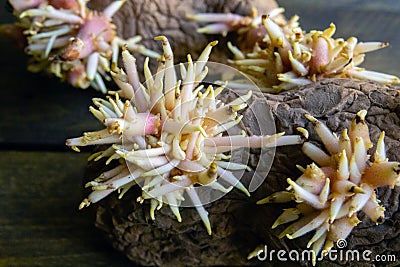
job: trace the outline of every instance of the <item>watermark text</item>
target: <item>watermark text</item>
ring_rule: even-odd
[[[324,250],[318,255],[312,250],[309,249],[300,251],[294,250],[289,250],[289,251],[281,249],[281,250],[268,249],[266,244],[263,249],[259,250],[257,254],[258,261],[279,261],[281,262],[292,261],[296,262],[305,261],[313,262],[314,265],[318,261],[325,259],[332,261],[356,261],[373,262],[371,261],[380,262],[394,262],[397,260],[396,255],[391,254],[385,255],[373,255],[372,251],[367,249],[362,251],[354,250],[347,250],[343,249],[347,246],[347,240],[341,239],[336,242],[337,249],[332,249],[328,252]]]

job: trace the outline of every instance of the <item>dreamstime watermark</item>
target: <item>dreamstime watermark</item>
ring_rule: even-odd
[[[264,248],[259,250],[257,254],[257,259],[260,261],[271,261],[269,262],[278,261],[282,262],[291,261],[298,262],[303,261],[307,261],[315,263],[324,260],[347,262],[355,261],[374,262],[396,262],[396,255],[392,254],[384,255],[373,255],[372,251],[367,249],[360,251],[352,249],[353,250],[344,250],[347,246],[347,241],[343,239],[339,239],[336,243],[337,249],[332,249],[328,252],[324,250],[318,255],[313,251],[309,249],[301,251],[293,250],[286,251],[282,249],[280,250],[268,249],[267,245],[264,246]]]

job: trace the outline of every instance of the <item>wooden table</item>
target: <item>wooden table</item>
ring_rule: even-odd
[[[91,149],[87,149],[82,153],[72,152],[64,146],[66,138],[80,135],[83,131],[99,129],[101,125],[87,112],[93,96],[102,96],[93,90],[78,90],[61,83],[56,79],[26,72],[26,56],[9,41],[2,38],[0,42],[0,86],[1,90],[0,107],[0,266],[127,266],[131,263],[123,256],[114,251],[102,238],[100,234],[93,226],[87,211],[78,211],[78,206],[83,196],[81,192],[83,172]],[[286,10],[286,16],[300,14],[300,22],[304,30],[328,28],[330,22],[335,22],[337,29],[336,37],[349,37],[353,35],[364,41],[389,41],[391,46],[381,51],[368,54],[364,67],[400,76],[400,15],[400,3],[396,0],[387,1],[359,0],[322,1],[316,0],[308,1],[292,0],[290,1],[278,1]],[[6,11],[3,0],[0,11],[0,23],[7,23],[13,21],[13,17]]]

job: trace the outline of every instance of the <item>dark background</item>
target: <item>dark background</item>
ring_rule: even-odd
[[[99,129],[99,124],[87,110],[93,96],[102,96],[93,90],[80,90],[60,83],[57,79],[27,72],[26,67],[27,56],[13,43],[1,35],[0,40],[0,196],[0,266],[125,266],[130,263],[124,256],[113,251],[93,226],[87,210],[79,212],[77,208],[82,198],[82,178],[90,149],[80,153],[73,152],[64,146],[65,138],[79,136],[83,131]],[[300,24],[304,30],[327,28],[332,21],[337,25],[336,37],[344,37],[357,36],[360,41],[389,41],[391,46],[380,51],[367,54],[363,67],[400,76],[400,1],[348,0],[327,1],[311,0],[292,0],[277,2],[287,10],[285,14],[288,18],[297,13],[300,17]],[[0,23],[12,23],[14,18],[3,0],[0,7]]]

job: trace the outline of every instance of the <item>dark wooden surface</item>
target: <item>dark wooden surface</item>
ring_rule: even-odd
[[[80,135],[83,131],[96,129],[100,126],[88,111],[92,96],[101,96],[92,90],[83,90],[75,89],[44,76],[28,73],[26,69],[26,56],[12,43],[1,36],[0,43],[0,195],[0,266],[126,266],[131,263],[123,256],[113,251],[94,228],[86,210],[78,211],[77,207],[82,198],[81,189],[82,179],[87,156],[90,150],[80,154],[69,151],[64,144],[66,138]],[[335,36],[349,37],[353,35],[364,41],[389,41],[391,46],[381,51],[368,54],[364,66],[371,69],[400,75],[400,15],[400,4],[397,0],[385,1],[362,0],[314,1],[290,0],[292,1],[277,1],[286,8],[287,17],[296,14],[300,15],[300,23],[305,30],[327,28],[330,22],[335,22],[338,29]],[[8,23],[13,21],[13,17],[9,14],[3,0],[0,7],[0,23]]]
[[[109,247],[97,230],[93,226],[87,211],[77,212],[78,201],[82,198],[81,179],[88,153],[77,154],[70,152],[49,152],[37,149],[39,151],[0,151],[0,212],[0,266],[127,266],[130,262]]]

